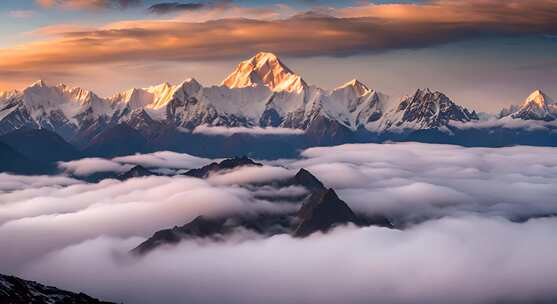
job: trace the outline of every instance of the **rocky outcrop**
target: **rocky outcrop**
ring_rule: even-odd
[[[0,303],[5,304],[114,304],[110,302],[105,302],[91,297],[83,293],[76,293],[59,289],[54,287],[43,285],[36,282],[24,280],[13,276],[9,276],[0,274]]]
[[[223,160],[219,163],[214,162],[201,168],[193,169],[187,171],[184,175],[193,177],[202,178],[206,178],[210,175],[219,172],[233,169],[246,166],[254,166],[259,167],[263,164],[257,163],[245,156],[241,157],[237,157]]]

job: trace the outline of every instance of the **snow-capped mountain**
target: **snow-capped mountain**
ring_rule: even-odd
[[[109,101],[116,103],[123,103],[129,105],[130,109],[134,110],[137,109],[144,109],[144,108],[157,110],[158,109],[164,108],[173,97],[175,92],[178,87],[170,85],[170,84],[166,82],[159,85],[146,88],[134,88],[124,92],[115,95],[109,98]]]
[[[534,90],[520,106],[513,106],[508,109],[504,109],[501,113],[501,117],[510,116],[515,119],[530,120],[536,120],[551,121],[557,119],[557,104],[541,90]]]
[[[65,137],[68,137],[75,133],[78,129],[91,124],[98,120],[102,116],[112,116],[118,107],[108,102],[89,91],[79,88],[72,88],[62,84],[55,86],[49,86],[43,81],[37,81],[22,91],[5,94],[0,106],[0,132],[7,132],[22,128],[39,128],[53,130]]]
[[[282,63],[275,55],[268,53],[261,53],[242,63],[223,81],[222,86],[202,87],[186,81],[182,86],[188,90],[177,90],[167,109],[167,118],[178,126],[190,129],[200,125],[226,126],[230,127],[245,126],[277,127],[305,129],[317,118],[322,117],[336,121],[349,128],[354,129],[370,120],[378,119],[382,112],[384,101],[389,100],[387,96],[369,89],[359,81],[354,80],[330,92],[314,86],[308,86],[305,81]]]
[[[370,88],[358,80],[353,80],[332,90],[327,90],[307,84],[305,80],[289,68],[273,53],[260,53],[240,63],[219,86],[203,86],[192,77],[177,85],[166,83],[145,88],[134,88],[104,99],[89,91],[64,85],[50,86],[43,81],[38,81],[22,91],[0,92],[0,134],[23,128],[48,129],[81,146],[93,141],[95,137],[113,126],[124,123],[148,138],[156,137],[158,132],[169,128],[194,129],[201,125],[235,127],[277,127],[310,130],[332,128],[341,133],[360,131],[375,133],[387,133],[394,131],[437,129],[449,126],[451,122],[468,123],[479,119],[476,113],[456,104],[441,92],[422,89],[396,103],[388,96]],[[557,105],[541,91],[535,91],[521,107],[506,110],[503,115],[518,119],[535,119],[550,120],[556,117]],[[326,130],[317,132],[321,136],[329,136]]]
[[[255,56],[245,61],[241,62],[238,66],[221,84],[231,89],[251,87],[262,85],[266,86],[274,92],[297,92],[299,93],[307,87],[307,85],[304,80],[293,72],[280,61],[278,57],[274,54],[266,52],[260,52]]]
[[[427,89],[423,90],[419,89],[411,96],[404,98],[397,107],[387,114],[381,124],[381,130],[398,129],[432,129],[447,126],[450,121],[457,122],[468,122],[479,119],[475,111],[471,112],[467,109],[456,104],[452,101],[444,94],[440,92]]]

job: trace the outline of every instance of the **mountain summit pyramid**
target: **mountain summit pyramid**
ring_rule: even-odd
[[[303,79],[297,75],[279,60],[275,54],[266,52],[260,52],[253,57],[240,63],[237,67],[221,84],[229,88],[241,88],[250,87],[258,85],[265,85],[275,92],[287,91],[288,92],[301,92],[307,85]]]
[[[531,93],[514,114],[512,114],[512,118],[518,119],[529,120],[542,120],[549,121],[557,119],[557,104],[543,92],[538,89]]]

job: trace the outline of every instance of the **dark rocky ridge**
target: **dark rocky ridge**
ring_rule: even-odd
[[[337,226],[351,223],[355,225],[368,226],[374,225],[386,227],[392,227],[388,219],[381,216],[358,218],[346,203],[339,198],[333,189],[327,189],[320,180],[308,171],[302,168],[293,176],[287,179],[254,185],[246,185],[250,187],[269,187],[279,188],[293,186],[302,186],[309,192],[300,197],[293,198],[294,203],[302,201],[301,207],[296,213],[284,214],[259,214],[255,216],[237,215],[232,215],[214,218],[199,216],[184,225],[158,231],[145,241],[131,251],[132,254],[141,256],[161,246],[177,244],[183,240],[203,239],[207,238],[213,241],[222,241],[228,235],[240,229],[249,230],[261,235],[270,236],[277,234],[290,234],[296,237],[306,237],[315,232],[326,232]],[[246,157],[223,160],[220,164],[214,163],[199,169],[190,170],[193,176],[204,178],[212,172],[230,169],[245,165],[261,165]],[[265,197],[264,199],[272,202],[282,200],[271,197]]]
[[[137,165],[128,171],[118,176],[117,179],[122,180],[126,180],[131,178],[144,177],[150,176],[154,176],[159,175],[147,169],[140,165]]]
[[[149,238],[130,252],[135,255],[144,255],[161,246],[175,245],[184,240],[201,239],[209,239],[212,241],[223,241],[226,236],[240,229],[248,230],[263,235],[269,236],[282,233],[288,233],[289,228],[292,224],[292,220],[288,216],[273,214],[261,214],[254,216],[232,216],[224,218],[211,218],[204,216],[199,216],[182,226],[178,226],[168,229],[164,229],[156,232]]]
[[[13,276],[9,276],[0,274],[0,303],[5,304],[114,304],[110,302],[105,302],[91,297],[83,293],[76,293],[63,290],[53,287],[40,284],[36,282],[24,280]]]
[[[226,159],[218,163],[214,162],[201,168],[193,169],[187,171],[184,175],[193,177],[202,178],[207,178],[211,174],[226,170],[229,170],[245,166],[254,166],[259,167],[263,164],[257,163],[245,156],[241,157],[238,157]]]

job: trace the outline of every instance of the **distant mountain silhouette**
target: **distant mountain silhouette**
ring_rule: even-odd
[[[147,169],[140,165],[137,165],[128,171],[118,176],[117,179],[124,180],[128,180],[126,179],[141,177],[154,176],[159,175]]]
[[[46,174],[52,172],[54,168],[47,164],[38,162],[31,160],[5,143],[0,142],[0,159],[3,161],[0,161],[0,172],[5,172],[19,174]]]
[[[146,153],[154,151],[140,132],[132,128],[126,124],[118,124],[105,130],[93,138],[84,150],[84,154],[88,156],[105,157],[110,157],[130,155],[137,153]]]
[[[20,129],[1,136],[0,137],[0,141],[9,145],[30,159],[36,161],[47,163],[61,161],[67,161],[77,159],[82,157],[81,153],[73,146],[67,142],[60,136],[54,132],[43,129]]]
[[[237,157],[223,160],[219,163],[214,162],[201,168],[188,170],[184,175],[201,178],[206,178],[211,174],[226,170],[229,170],[245,166],[254,166],[259,167],[263,165],[255,162],[245,156],[243,157]]]

